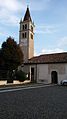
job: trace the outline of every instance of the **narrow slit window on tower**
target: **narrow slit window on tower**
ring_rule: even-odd
[[[27,37],[27,33],[25,31],[25,39]]]
[[[23,31],[24,29],[24,24],[23,26]]]
[[[27,29],[27,24],[25,24],[25,29]]]
[[[31,25],[31,30],[33,33],[33,27]]]
[[[24,38],[24,33],[22,33],[22,38]]]
[[[33,39],[33,35],[31,33],[31,39]]]

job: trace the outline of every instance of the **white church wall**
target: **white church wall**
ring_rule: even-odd
[[[67,73],[67,63],[65,63],[66,75]]]
[[[38,64],[37,67],[37,82],[45,83],[49,83],[51,81],[49,81],[48,68],[48,64]]]
[[[55,64],[35,64],[28,66],[30,67],[26,66],[25,69],[26,70],[30,72],[30,81],[31,79],[31,68],[34,68],[34,80],[36,80],[38,84],[39,83],[43,83],[47,84],[52,83],[52,79],[51,75],[52,71],[56,71],[57,72],[58,82],[59,85],[61,81],[65,79],[66,81],[67,77],[67,64],[65,63],[58,63],[60,64],[57,63]]]
[[[52,71],[56,71],[58,76],[58,84],[60,84],[62,80],[67,79],[67,64],[61,63],[57,64],[49,64],[48,67],[48,72],[50,76],[51,79],[51,73]]]
[[[67,63],[66,63],[64,64],[63,64],[65,68],[65,70],[64,74],[59,74],[59,78],[58,83],[61,84],[59,83],[63,80],[67,80]],[[62,69],[61,68],[61,70],[62,70]]]
[[[67,64],[66,63],[61,65],[64,65],[62,66],[66,68],[65,69],[64,73],[59,74],[58,79],[58,83],[59,85],[62,80],[67,80]],[[62,68],[61,69],[62,71]]]
[[[38,64],[37,67],[37,82],[40,83],[52,83],[51,74],[52,71],[56,71],[58,76],[58,83],[59,85],[61,81],[65,79],[66,81],[67,77],[67,64],[65,63],[66,64],[63,63],[59,64],[61,63],[57,64]]]

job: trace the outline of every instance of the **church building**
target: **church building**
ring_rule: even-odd
[[[21,67],[25,73],[26,72],[29,76],[29,78],[32,82],[33,81],[40,83],[50,84],[51,83],[60,84],[61,81],[65,79],[67,79],[67,52],[61,53],[50,54],[46,54],[38,56],[35,56],[34,58],[34,26],[35,28],[34,22],[33,22],[31,17],[30,14],[30,13],[28,6],[23,20],[21,18],[20,23],[19,39],[19,44],[23,52],[24,56],[24,62]]]

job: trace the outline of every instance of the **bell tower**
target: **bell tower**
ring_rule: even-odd
[[[33,57],[34,55],[34,23],[32,21],[30,14],[30,13],[28,6],[23,20],[21,18],[20,22],[20,26],[19,37],[19,44],[21,48],[24,55],[24,62],[25,62],[29,61],[27,60]]]

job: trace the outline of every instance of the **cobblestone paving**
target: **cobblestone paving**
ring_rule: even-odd
[[[59,86],[51,86],[53,87],[49,86],[51,87],[46,87],[34,89],[23,90],[19,91],[12,92],[0,93],[0,119],[67,119],[67,87]]]

